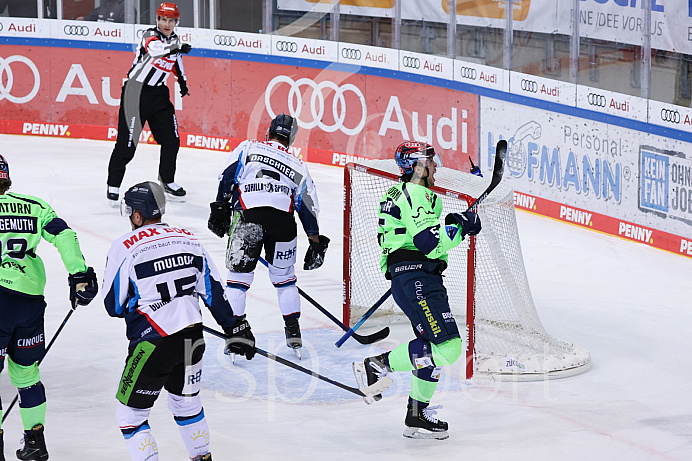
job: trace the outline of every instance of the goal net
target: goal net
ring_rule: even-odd
[[[512,188],[502,181],[478,208],[483,230],[475,237],[466,237],[462,244],[449,252],[448,267],[444,274],[444,282],[453,314],[461,332],[467,325],[466,375],[487,374],[504,379],[529,380],[569,376],[587,370],[591,363],[590,353],[581,346],[557,339],[548,334],[538,317],[526,276],[516,223]],[[367,160],[348,164],[344,172],[345,203],[344,208],[344,323],[352,327],[363,315],[391,287],[379,268],[380,249],[377,240],[377,215],[380,200],[389,187],[397,183],[399,171],[393,160]],[[489,179],[438,166],[433,189],[443,202],[443,214],[463,211],[489,185]],[[380,325],[408,321],[390,296],[367,322]]]

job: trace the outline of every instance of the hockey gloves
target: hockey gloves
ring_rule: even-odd
[[[460,225],[462,237],[469,235],[477,235],[481,230],[481,222],[476,212],[470,211],[466,211],[462,213],[449,213],[445,219],[445,225],[456,224]]]
[[[185,43],[183,44],[182,44],[179,50],[179,52],[183,54],[189,54],[192,48],[190,44]]]
[[[319,242],[315,242],[309,238],[309,247],[305,255],[303,270],[311,270],[316,269],[322,266],[328,245],[331,240],[327,237],[319,234]]]
[[[236,323],[231,327],[223,327],[226,337],[227,335],[225,354],[232,354],[244,355],[248,361],[254,357],[256,351],[255,346],[255,339],[251,331],[250,325],[245,318],[245,315],[236,317]]]
[[[98,293],[98,284],[96,275],[94,270],[92,267],[88,267],[87,271],[74,274],[70,274],[68,277],[68,283],[70,287],[70,301],[73,307],[79,305],[86,306],[95,298]]]
[[[182,79],[179,79],[178,81],[180,88],[180,93],[181,97],[183,97],[189,95],[189,90],[186,81]]]
[[[216,235],[222,239],[228,232],[230,228],[231,218],[232,212],[230,204],[226,202],[223,203],[213,202],[210,205],[211,210],[208,222],[208,228]]]

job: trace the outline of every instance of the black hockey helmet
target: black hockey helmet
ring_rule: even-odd
[[[292,145],[298,130],[298,126],[296,121],[292,116],[281,113],[276,116],[271,123],[268,132],[268,136],[275,136],[286,141],[288,146]]]
[[[163,189],[157,182],[148,181],[134,185],[125,192],[121,206],[121,215],[130,217],[134,210],[139,210],[143,219],[160,218],[165,212],[165,205],[166,201]]]

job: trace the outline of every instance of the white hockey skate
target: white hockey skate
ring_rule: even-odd
[[[380,399],[375,397],[380,395],[393,384],[393,379],[387,376],[382,376],[374,383],[370,385],[367,385],[367,375],[364,362],[353,362],[352,366],[355,378],[359,389],[364,394],[363,398],[366,404],[370,404],[375,401]]]

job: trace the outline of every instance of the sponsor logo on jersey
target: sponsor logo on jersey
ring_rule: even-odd
[[[143,395],[159,395],[161,391],[162,390],[151,390],[139,389],[135,391],[135,393]]]
[[[0,212],[16,214],[31,214],[31,205],[22,203],[0,203]]]
[[[193,384],[198,383],[201,381],[202,371],[201,369],[194,373],[187,376],[187,383],[185,384]]]
[[[1,267],[5,269],[11,269],[20,271],[21,273],[25,273],[25,270],[23,270],[27,267],[21,265],[15,261],[4,261],[0,266]],[[13,282],[7,281],[4,282],[10,284]]]
[[[275,259],[280,260],[291,260],[296,254],[297,249],[295,246],[294,248],[286,250],[287,251],[276,251]]]
[[[243,193],[253,192],[264,191],[268,193],[273,193],[278,192],[283,193],[286,195],[291,195],[291,190],[288,186],[281,184],[276,185],[271,183],[251,183],[243,186]]]

